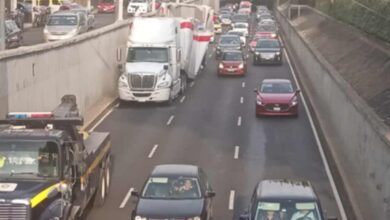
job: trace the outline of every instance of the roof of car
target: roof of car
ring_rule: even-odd
[[[281,199],[306,200],[317,200],[317,197],[309,181],[296,180],[280,179],[273,180],[265,180],[260,182],[257,186],[256,193],[259,200],[265,199],[265,200],[269,199],[273,199],[277,200]]]
[[[166,176],[179,176],[196,177],[198,176],[198,172],[199,168],[198,167],[193,165],[173,164],[166,164],[164,165],[159,165],[154,168],[152,172],[151,176],[157,177]]]
[[[266,83],[277,83],[275,82],[284,83],[282,82],[286,83],[290,83],[292,82],[288,79],[265,79],[261,82]]]

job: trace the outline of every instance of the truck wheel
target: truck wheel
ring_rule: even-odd
[[[110,157],[108,157],[106,162],[105,175],[105,179],[106,191],[106,195],[108,195],[108,192],[110,188],[111,174],[111,166]]]
[[[181,74],[180,76],[181,82],[180,93],[182,96],[187,88],[187,78],[186,74]]]
[[[95,207],[99,207],[103,206],[105,201],[106,195],[106,180],[105,175],[102,171],[101,176],[101,180],[100,178],[99,183],[98,190],[96,192],[94,200],[94,205]]]

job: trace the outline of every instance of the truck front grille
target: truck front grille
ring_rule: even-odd
[[[132,88],[136,90],[149,90],[153,89],[155,85],[156,79],[155,75],[137,74],[130,74],[129,81],[129,85],[131,85],[131,89]]]
[[[28,207],[25,205],[21,204],[1,203],[0,204],[0,220],[27,220],[28,218]]]

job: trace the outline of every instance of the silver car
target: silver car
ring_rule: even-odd
[[[59,11],[49,16],[48,21],[44,29],[44,37],[46,42],[53,41],[68,39],[85,32],[88,31],[88,26],[87,17],[83,13],[79,13],[71,11]]]

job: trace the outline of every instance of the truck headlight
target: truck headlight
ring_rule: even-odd
[[[159,83],[157,87],[160,88],[168,88],[170,85],[170,81],[164,81],[160,83],[160,85]]]
[[[137,216],[136,215],[135,220],[147,220],[147,218],[139,216]]]

